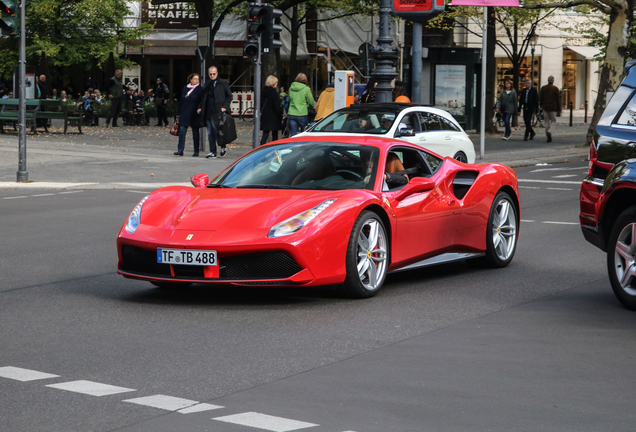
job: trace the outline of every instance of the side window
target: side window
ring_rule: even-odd
[[[598,124],[602,126],[610,126],[617,114],[621,109],[625,103],[632,95],[633,89],[625,86],[620,86],[611,99],[607,104],[606,108],[603,113],[599,120]]]
[[[448,119],[440,116],[439,118],[442,125],[442,129],[444,130],[459,131],[459,129],[455,124],[455,123]]]
[[[442,129],[439,120],[439,116],[431,113],[425,112],[420,112],[421,123],[421,127],[422,131],[437,131]]]
[[[398,129],[413,129],[417,130],[415,127],[415,120],[417,119],[415,114],[413,112],[412,114],[408,114],[401,118],[399,126]]]
[[[428,153],[424,152],[420,152],[429,165],[432,171],[434,174],[442,163],[444,161]]]
[[[632,126],[636,126],[636,94],[634,96],[625,107],[617,123],[617,124],[621,125]]]

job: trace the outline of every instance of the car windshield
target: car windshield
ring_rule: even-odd
[[[304,142],[266,146],[262,147],[244,156],[229,167],[207,186],[212,187],[272,189],[336,190],[351,189],[372,189],[375,182],[376,169],[379,158],[379,149],[371,146],[334,143]]]
[[[388,132],[402,108],[389,109],[385,107],[376,109],[363,107],[364,108],[357,108],[340,110],[331,114],[322,120],[313,127],[310,132],[315,133],[331,133],[335,132],[340,133],[384,134]]]

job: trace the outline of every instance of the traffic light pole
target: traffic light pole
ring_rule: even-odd
[[[19,58],[19,85],[20,89],[19,98],[18,126],[19,148],[19,168],[17,172],[17,182],[24,182],[28,181],[28,174],[26,166],[26,159],[27,155],[26,150],[26,88],[25,81],[26,69],[25,40],[26,36],[25,27],[25,0],[20,0],[20,35]]]
[[[259,138],[260,132],[260,117],[261,81],[261,52],[262,34],[258,34],[258,44],[259,48],[255,66],[254,89],[254,110],[253,112],[254,118],[253,125],[254,123],[253,138],[253,148],[258,147],[260,142]]]

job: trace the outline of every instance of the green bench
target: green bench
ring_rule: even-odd
[[[56,119],[64,121],[64,134],[67,133],[68,126],[73,126],[77,127],[80,134],[82,133],[81,126],[83,119],[81,113],[68,110],[67,105],[60,100],[51,100],[47,99],[39,100],[30,99],[26,101],[26,123],[32,132],[37,132],[37,119]],[[18,120],[19,99],[10,99],[0,99],[0,133],[4,133],[4,123],[13,123],[14,127]],[[48,132],[45,121],[43,128]],[[46,110],[39,110],[42,106]]]

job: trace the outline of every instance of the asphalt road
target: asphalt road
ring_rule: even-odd
[[[358,301],[340,299],[328,290],[193,287],[182,292],[164,291],[142,282],[125,279],[116,274],[115,235],[143,191],[133,189],[99,190],[37,188],[0,190],[0,431],[139,431],[307,431],[326,432],[445,431],[634,431],[633,407],[636,314],[622,308],[611,292],[605,266],[605,254],[585,242],[578,226],[578,187],[588,164],[581,156],[566,163],[518,168],[522,204],[519,246],[511,266],[495,270],[479,268],[464,262],[390,275],[381,293],[373,299]]]

